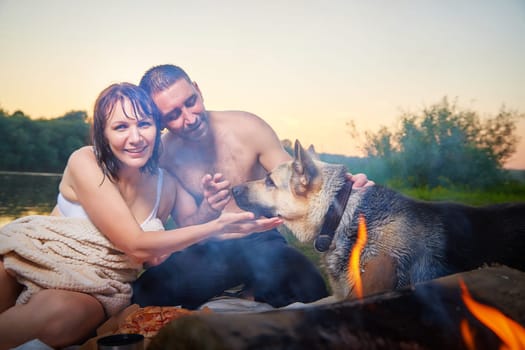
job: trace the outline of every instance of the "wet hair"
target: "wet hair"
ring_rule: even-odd
[[[152,174],[156,174],[158,169],[159,156],[160,150],[160,116],[152,100],[144,90],[134,84],[128,83],[115,83],[103,90],[99,95],[95,103],[91,136],[97,162],[101,169],[104,175],[108,177],[110,181],[115,182],[119,180],[118,173],[121,166],[121,162],[113,153],[104,132],[108,120],[119,101],[122,109],[125,101],[129,101],[132,108],[132,114],[128,115],[124,109],[123,110],[127,118],[134,118],[138,120],[147,119],[153,119],[156,130],[156,135],[154,147],[151,157],[147,162],[140,170]]]
[[[169,64],[155,66],[146,71],[140,81],[139,86],[147,92],[151,96],[154,94],[167,89],[177,81],[181,79],[185,79],[187,81],[191,84],[192,82],[190,78],[186,72],[181,68],[177,66]]]

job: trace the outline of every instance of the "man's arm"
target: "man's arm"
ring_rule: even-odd
[[[375,185],[374,181],[368,179],[366,174],[362,173],[352,174],[348,173],[347,175],[352,182],[353,180],[353,187],[355,188],[359,188],[371,186]]]
[[[268,172],[272,170],[281,163],[289,161],[293,158],[286,152],[274,130],[262,118],[250,113],[246,113],[242,126],[237,129],[242,131],[238,137],[243,137],[243,142],[248,150],[253,152],[257,155],[257,159],[261,166]]]
[[[258,159],[260,163],[266,171],[270,171],[280,164],[291,160],[292,158],[284,149],[278,137],[273,129],[263,120],[255,115],[251,115],[250,118],[252,122],[249,126],[250,133],[246,133],[246,129],[243,129],[243,133],[251,135],[249,142],[253,142],[254,148],[258,154]],[[366,174],[361,173],[355,174],[348,173],[348,178],[354,182],[353,187],[358,188],[370,186],[374,185],[375,183],[367,178]]]

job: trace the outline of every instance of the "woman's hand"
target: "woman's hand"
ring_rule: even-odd
[[[223,226],[222,232],[214,237],[222,239],[240,238],[256,232],[261,232],[270,230],[282,224],[283,220],[279,217],[265,218],[266,217],[255,218],[254,214],[250,212],[222,212],[220,216],[216,219],[221,226]]]

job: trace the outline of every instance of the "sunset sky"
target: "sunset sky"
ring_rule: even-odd
[[[208,109],[238,109],[252,112],[265,119],[276,131],[280,139],[300,139],[303,144],[315,144],[317,151],[358,156],[365,131],[376,132],[381,125],[396,129],[396,121],[403,112],[418,112],[447,96],[461,108],[478,111],[482,117],[493,116],[503,107],[525,113],[525,0],[382,0],[318,0],[266,0],[262,1],[232,0],[153,0],[149,1],[117,0],[72,1],[68,0],[0,0],[0,107],[9,113],[19,110],[34,118],[60,116],[71,110],[82,110],[92,114],[92,106],[99,92],[113,82],[126,81],[137,83],[144,71],[154,65],[172,63],[182,66],[199,85]],[[522,137],[518,152],[506,166],[525,170],[525,119],[518,124],[518,134]],[[362,137],[352,138],[348,124],[352,120]]]

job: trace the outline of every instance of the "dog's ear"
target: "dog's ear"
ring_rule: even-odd
[[[308,153],[312,156],[313,159],[320,160],[320,159],[315,149],[313,144],[311,144],[308,149]]]
[[[302,146],[297,139],[294,146],[294,159],[292,163],[293,174],[291,179],[292,187],[293,191],[298,195],[305,195],[309,188],[312,180],[318,173],[317,167],[313,161],[312,157]]]

